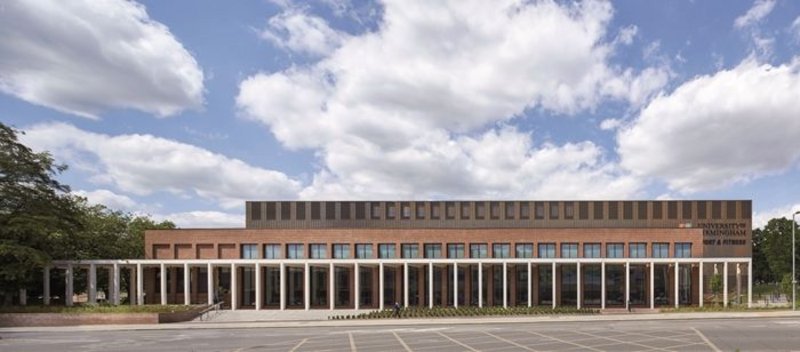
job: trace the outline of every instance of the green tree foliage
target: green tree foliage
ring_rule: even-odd
[[[55,177],[66,169],[66,165],[57,165],[48,153],[36,153],[18,141],[16,130],[0,123],[0,291],[4,296],[30,284],[32,270],[49,262],[59,248],[55,237],[62,236],[80,229],[79,212],[69,194],[69,187],[58,182]]]
[[[761,235],[763,235],[763,250],[766,261],[772,274],[772,281],[781,279],[787,274],[791,274],[792,256],[792,220],[784,217],[771,219],[761,230]],[[800,264],[800,255],[796,259]],[[800,231],[796,234],[800,236]]]
[[[761,228],[753,230],[752,235],[752,250],[753,272],[753,280],[757,283],[770,283],[776,281],[776,277],[771,270],[767,258],[767,253],[765,235]]]

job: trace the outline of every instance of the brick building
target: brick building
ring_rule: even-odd
[[[492,306],[532,305],[592,307],[645,307],[701,305],[715,294],[726,303],[750,303],[751,284],[751,201],[728,200],[724,201],[259,201],[246,203],[245,228],[156,230],[145,232],[145,260],[62,262],[55,265],[68,271],[68,291],[74,269],[89,270],[89,300],[95,299],[97,267],[108,268],[110,298],[118,303],[120,275],[129,275],[132,300],[140,304],[210,303],[219,299],[230,309],[355,309],[391,307],[396,301],[405,306]],[[712,292],[710,281],[719,277],[723,284],[722,292]]]

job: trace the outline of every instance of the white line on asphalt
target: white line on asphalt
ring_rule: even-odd
[[[690,329],[694,330],[707,345],[712,348],[713,351],[717,352],[721,352],[721,350],[714,344],[703,334],[697,329],[693,327]]]
[[[580,344],[573,342],[553,337],[533,331],[525,331],[531,334],[538,335],[538,336],[554,340],[563,343],[577,346],[584,349],[587,349],[595,351],[603,352],[604,351],[587,345]]]
[[[501,337],[488,332],[484,331],[484,334],[488,335],[498,340],[511,344],[529,351],[537,351],[533,349],[526,346],[510,340]]]
[[[453,342],[466,348],[471,351],[478,352],[480,352],[470,346],[456,340],[440,332],[436,332],[440,335]]]
[[[393,334],[399,342],[405,349],[405,350],[409,352],[413,352],[409,347],[400,337],[396,332],[392,331]]]
[[[290,350],[290,352],[294,352],[295,351],[301,346],[309,339],[307,338],[306,338],[302,340]]]
[[[574,333],[582,334],[588,336],[598,339],[602,339],[619,343],[623,344],[632,345],[643,347],[653,350],[670,351],[670,350],[664,348],[656,347],[636,342],[622,340],[611,337],[586,333],[578,331],[574,331]]]
[[[348,334],[351,350],[353,352],[357,352],[357,350],[352,333],[348,332]]]

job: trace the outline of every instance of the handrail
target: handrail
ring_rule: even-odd
[[[210,315],[209,313],[213,311],[213,312],[218,313],[219,310],[221,306],[221,305],[225,302],[221,301],[220,302],[210,305],[200,312],[199,317],[200,315],[200,321],[204,321],[203,317],[206,316],[206,320],[208,320],[208,315]]]

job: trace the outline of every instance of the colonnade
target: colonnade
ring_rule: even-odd
[[[294,259],[288,260],[250,259],[122,260],[57,261],[43,270],[43,304],[51,304],[50,275],[53,268],[63,269],[65,274],[65,305],[73,305],[75,269],[87,268],[87,303],[97,303],[97,267],[106,268],[109,272],[109,303],[120,304],[120,270],[127,269],[130,273],[129,288],[133,293],[129,300],[131,304],[145,304],[144,293],[145,268],[158,268],[160,275],[159,290],[160,304],[167,304],[167,268],[179,268],[183,270],[183,304],[191,304],[191,268],[206,268],[206,280],[207,305],[215,304],[215,268],[230,268],[230,309],[239,309],[239,286],[238,268],[253,268],[255,272],[255,309],[263,309],[264,286],[261,273],[263,267],[279,268],[279,310],[287,310],[287,267],[303,267],[303,309],[311,309],[311,267],[328,267],[328,281],[329,309],[335,309],[336,281],[334,275],[338,267],[352,268],[358,274],[361,267],[378,268],[378,309],[384,309],[385,275],[386,265],[402,271],[402,303],[404,307],[409,307],[409,277],[410,265],[427,271],[427,306],[432,308],[435,304],[434,297],[434,268],[444,266],[452,268],[452,305],[459,307],[459,266],[477,265],[478,307],[484,306],[484,265],[502,266],[502,307],[509,307],[508,265],[514,265],[527,271],[527,302],[515,302],[529,307],[533,305],[533,265],[550,268],[553,308],[557,307],[557,265],[574,265],[576,270],[576,306],[580,309],[583,305],[582,266],[599,264],[601,288],[600,309],[606,309],[606,265],[624,265],[625,271],[624,303],[629,304],[631,296],[631,265],[649,265],[649,305],[651,309],[655,308],[655,269],[656,264],[674,265],[674,306],[679,307],[679,267],[699,265],[698,286],[698,306],[703,306],[704,265],[722,264],[723,304],[728,306],[728,284],[729,264],[734,264],[738,275],[741,265],[747,265],[747,306],[752,306],[752,258],[660,258],[590,259],[586,258],[570,259],[364,259],[352,260],[330,259]],[[360,280],[357,274],[353,282],[353,309],[360,309]]]

